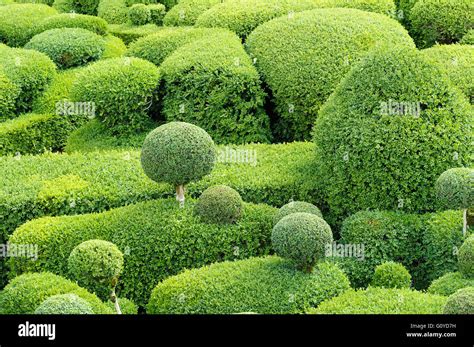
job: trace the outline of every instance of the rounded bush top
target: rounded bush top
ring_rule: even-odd
[[[163,24],[166,26],[190,26],[194,25],[198,17],[207,10],[213,6],[222,2],[222,0],[181,0],[168,11],[164,18]]]
[[[202,221],[209,223],[231,224],[237,222],[240,218],[242,214],[244,206],[243,200],[238,192],[232,188],[224,185],[218,185],[207,188],[201,195],[195,205],[195,214],[199,216]]]
[[[333,237],[330,226],[319,216],[309,213],[300,212],[293,213],[282,218],[273,228],[271,237],[272,243],[277,255],[290,259],[296,264],[299,269],[309,272],[316,262],[324,258],[327,245],[332,243]]]
[[[437,294],[445,296],[449,296],[453,294],[458,290],[467,287],[474,287],[474,278],[469,278],[465,277],[462,273],[458,272],[450,272],[433,281],[426,291],[429,293]]]
[[[18,87],[13,83],[11,81],[4,73],[0,71],[0,122],[10,118],[14,118],[15,103],[20,91]]]
[[[375,287],[390,288],[409,288],[411,285],[411,276],[407,269],[401,264],[390,261],[389,262],[385,262],[377,266],[373,277],[371,285]]]
[[[446,314],[474,314],[474,287],[468,287],[459,290],[455,293],[450,296],[447,301],[443,313]]]
[[[103,19],[95,16],[73,13],[63,13],[55,15],[46,18],[37,23],[32,30],[32,35],[38,34],[47,30],[59,28],[79,28],[86,29],[99,35],[105,35],[107,32],[107,22]]]
[[[472,188],[472,183],[474,179],[474,170],[470,168],[452,168],[443,172],[436,181],[435,188],[438,207],[442,209],[465,209],[474,206],[474,192]]]
[[[216,157],[216,153],[214,143],[211,137],[202,129],[192,124],[181,122],[170,122],[159,127],[150,132],[147,136],[142,147],[141,158],[142,167],[146,175],[156,182],[165,182],[176,185],[183,185],[193,181],[198,180],[212,171]]]
[[[314,214],[322,218],[324,217],[318,207],[310,203],[301,201],[292,201],[287,204],[281,207],[276,214],[274,218],[273,223],[275,224],[279,221],[284,217],[290,214],[298,212],[303,212],[307,213]]]
[[[39,305],[37,309],[35,310],[35,314],[94,314],[94,313],[89,303],[85,300],[79,297],[75,294],[70,293],[66,294],[54,295],[49,297]]]
[[[136,3],[138,4],[133,4],[128,10],[128,17],[130,21],[133,25],[144,25],[151,21],[151,12],[148,6],[142,3]]]
[[[459,270],[465,277],[474,279],[474,235],[466,239],[462,245],[459,249],[458,254],[458,266]]]

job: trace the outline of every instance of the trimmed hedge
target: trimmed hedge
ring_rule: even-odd
[[[393,289],[375,288],[373,287],[366,290],[362,290],[356,291],[351,289],[339,296],[321,303],[316,309],[310,311],[310,313],[321,314],[442,314],[447,298],[442,296],[429,294],[407,289]]]
[[[94,16],[80,14],[74,13],[62,13],[47,18],[35,24],[35,25],[31,32],[33,37],[35,35],[51,29],[64,28],[80,28],[88,30],[98,35],[102,35],[103,36],[107,34],[107,27],[108,23],[104,19]]]
[[[218,4],[222,2],[222,0],[179,0],[179,2],[168,11],[164,18],[163,23],[166,26],[190,26],[194,25],[198,17],[213,6]]]
[[[374,275],[372,279],[371,285],[375,287],[390,288],[410,288],[411,284],[411,276],[407,269],[401,264],[395,262],[389,261],[381,264],[376,267]]]
[[[314,272],[309,274],[296,270],[293,264],[278,257],[272,256],[263,258],[252,258],[239,261],[218,263],[195,270],[187,270],[180,274],[166,279],[155,287],[151,294],[150,300],[147,306],[147,313],[152,314],[230,314],[244,312],[251,312],[263,314],[278,314],[303,313],[311,307],[317,306],[320,302],[338,295],[350,288],[348,280],[344,274],[337,266],[327,263],[321,263],[315,268]]]
[[[442,173],[436,181],[435,185],[435,189],[438,206],[441,209],[467,209],[474,206],[474,191],[473,187],[474,173],[474,169],[466,168],[451,168]]]
[[[207,188],[200,196],[195,205],[194,212],[203,222],[210,223],[230,224],[237,223],[242,215],[244,207],[244,203],[239,193],[235,190],[225,185],[218,185]]]
[[[444,308],[443,314],[474,314],[474,287],[469,287],[461,289],[449,297]]]
[[[436,294],[445,296],[449,296],[453,294],[460,289],[468,287],[474,287],[474,278],[468,278],[463,275],[459,272],[450,272],[433,281],[426,291],[429,293]]]
[[[260,85],[260,78],[250,59],[245,52],[238,37],[234,34],[229,32],[224,32],[192,42],[179,48],[164,60],[160,67],[163,76],[164,88],[164,93],[162,105],[162,112],[167,121],[184,121],[200,126],[209,133],[216,143],[231,143],[270,142],[271,136],[269,125],[269,119],[263,108],[265,95]]]
[[[160,27],[154,24],[148,24],[140,26],[134,26],[129,23],[125,24],[117,25],[109,25],[109,32],[123,40],[123,42],[127,45],[131,44],[134,41],[142,37],[159,32],[162,30],[166,30],[166,28]]]
[[[284,217],[290,214],[294,213],[303,212],[313,214],[323,218],[322,214],[318,207],[310,203],[301,201],[290,201],[289,203],[281,207],[276,215],[273,222],[276,224]]]
[[[107,35],[105,38],[105,47],[104,51],[102,55],[102,59],[117,58],[123,56],[127,49],[127,48],[124,42],[119,38],[112,35]]]
[[[470,29],[463,37],[460,41],[460,44],[469,45],[474,45],[474,29]]]
[[[81,298],[74,294],[61,294],[55,295],[49,297],[38,306],[34,313],[37,314],[92,314],[94,313],[89,303],[85,300]]]
[[[270,21],[259,26],[247,38],[246,45],[264,81],[272,92],[272,100],[275,105],[276,122],[274,131],[279,139],[287,141],[293,140],[310,139],[310,133],[321,106],[348,72],[353,64],[360,60],[376,44],[388,43],[395,46],[414,47],[413,42],[403,27],[396,21],[384,15],[352,9],[336,8],[338,9],[321,9],[297,13],[290,17],[284,16]]]
[[[97,16],[106,20],[110,24],[122,24],[127,23],[128,19],[128,8],[124,0],[100,0],[97,10]]]
[[[131,6],[128,10],[128,15],[130,22],[134,25],[143,25],[148,23],[152,23],[158,25],[162,25],[163,19],[166,12],[164,4],[156,4],[146,5],[142,3],[138,3]]]
[[[0,70],[0,121],[4,121],[7,119],[14,118],[15,116],[14,112],[15,108],[16,100],[20,94],[20,90],[17,85],[13,84],[11,80],[2,72]]]

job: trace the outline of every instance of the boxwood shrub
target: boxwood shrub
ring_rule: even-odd
[[[105,41],[105,44],[104,51],[101,58],[102,59],[117,58],[123,56],[127,49],[127,48],[124,42],[119,38],[113,35],[108,35],[104,37]]]
[[[411,276],[407,269],[401,264],[392,261],[388,261],[381,264],[376,267],[372,280],[371,285],[375,287],[390,288],[410,288],[411,284]]]
[[[449,296],[453,294],[460,289],[474,286],[474,278],[469,278],[465,276],[459,272],[449,272],[440,277],[432,282],[426,291],[429,293],[447,296]]]
[[[443,313],[446,314],[474,314],[474,287],[464,288],[459,290],[448,298]]]
[[[170,9],[165,16],[163,22],[165,26],[190,26],[194,25],[198,17],[203,13],[213,6],[218,4],[222,2],[222,0],[180,0],[177,4]]]
[[[166,29],[167,28],[157,26],[156,24],[148,24],[139,26],[135,26],[130,23],[120,24],[109,25],[109,32],[115,36],[116,36],[123,40],[124,43],[128,45],[134,41],[140,38]]]
[[[8,241],[13,244],[37,244],[39,257],[36,261],[25,258],[10,258],[11,276],[30,271],[49,271],[61,275],[68,276],[68,256],[78,244],[91,239],[101,239],[114,243],[124,255],[124,269],[120,278],[118,290],[119,295],[129,298],[141,306],[145,305],[154,286],[166,277],[176,274],[185,268],[194,268],[218,261],[239,259],[266,254],[270,252],[270,230],[275,209],[269,206],[246,204],[245,213],[238,224],[221,226],[214,224],[201,223],[193,213],[193,202],[189,201],[184,208],[179,208],[174,199],[151,201],[128,206],[97,214],[56,217],[47,217],[31,221],[18,228]]]
[[[140,3],[139,3],[132,5],[128,10],[128,16],[130,21],[133,25],[137,25],[137,26],[146,24],[150,22],[151,20],[151,13],[149,9],[146,4]]]
[[[80,14],[74,13],[62,13],[52,16],[48,17],[35,24],[34,28],[31,30],[32,36],[43,32],[51,29],[64,28],[80,28],[88,30],[99,35],[106,35],[107,31],[107,23],[104,19],[94,16]]]
[[[38,314],[93,314],[94,313],[89,303],[85,300],[79,297],[75,294],[61,294],[55,295],[49,297],[38,306],[34,313]]]
[[[20,93],[19,87],[12,82],[4,73],[0,71],[0,121],[3,121],[7,119],[13,118],[15,117],[14,110],[15,112],[16,100]]]
[[[239,39],[235,34],[228,32],[222,32],[222,34],[210,36],[190,43],[179,48],[164,60],[160,67],[163,76],[164,86],[164,93],[162,105],[162,112],[167,121],[184,121],[200,126],[209,133],[216,143],[230,143],[269,142],[271,138],[269,119],[263,108],[265,94],[261,88],[259,75],[243,48]]]
[[[152,314],[229,314],[245,312],[250,312],[262,314],[280,314],[303,313],[311,307],[316,307],[320,302],[338,295],[350,288],[348,280],[342,271],[335,264],[323,263],[318,264],[312,273],[305,273],[296,269],[292,263],[275,256],[260,258],[252,258],[238,261],[217,263],[196,270],[187,270],[176,276],[168,278],[159,284],[153,289],[147,308],[147,313]]]
[[[110,24],[122,24],[127,23],[128,19],[128,8],[124,0],[100,0],[97,10],[97,16],[105,20]]]
[[[259,72],[271,91],[277,119],[274,127],[278,138],[282,140],[310,140],[310,133],[320,108],[354,63],[362,57],[376,44],[389,43],[395,46],[413,47],[413,42],[403,27],[396,21],[384,15],[352,9],[337,8],[339,9],[322,9],[300,12],[293,15],[277,18],[261,25],[248,36],[246,44]]]
[[[474,45],[474,29],[470,29],[462,38],[460,41],[461,44],[468,45]]]

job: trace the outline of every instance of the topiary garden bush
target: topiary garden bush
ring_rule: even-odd
[[[94,313],[90,304],[85,300],[79,297],[75,294],[61,294],[55,295],[49,297],[38,306],[34,313],[37,314],[92,314]]]
[[[411,284],[411,276],[407,269],[401,264],[390,261],[381,264],[376,267],[374,275],[372,279],[371,285],[375,287],[390,288],[395,288],[399,289],[406,288],[410,288]]]
[[[450,296],[447,301],[443,311],[444,314],[474,314],[474,287],[468,287],[459,290],[455,293]]]
[[[34,35],[41,33],[48,30],[60,28],[80,28],[88,30],[99,35],[106,35],[107,31],[107,27],[108,23],[104,19],[94,16],[87,15],[74,13],[63,13],[48,17],[36,23],[34,27],[30,32]]]
[[[210,187],[203,192],[197,201],[195,207],[195,214],[201,218],[205,222],[212,223],[231,224],[237,222],[243,213],[244,205],[243,201],[239,193],[234,189],[224,185]]]
[[[322,218],[322,214],[318,207],[310,203],[302,201],[292,201],[287,204],[281,207],[278,212],[275,216],[274,220],[274,224],[276,224],[284,217],[290,214],[295,213],[308,213],[316,215]]]

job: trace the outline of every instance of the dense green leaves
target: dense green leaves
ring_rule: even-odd
[[[51,296],[41,303],[35,311],[35,314],[92,314],[94,313],[89,303],[85,300],[79,297],[75,294],[60,294]]]
[[[450,296],[447,301],[443,313],[446,314],[474,314],[474,287],[468,287],[459,290],[455,293]]]
[[[197,201],[195,206],[194,213],[203,221],[209,223],[216,223],[227,224],[236,223],[240,218],[243,212],[244,204],[240,194],[234,189],[224,185],[218,185],[207,188],[201,195]]]
[[[376,267],[374,275],[372,279],[371,285],[376,287],[389,288],[409,288],[411,285],[411,276],[406,268],[401,264],[390,261],[381,264]]]
[[[474,206],[474,191],[473,187],[474,173],[474,169],[466,168],[453,168],[442,173],[436,181],[435,188],[438,205],[439,209],[466,209]]]
[[[433,281],[426,291],[429,293],[438,294],[440,295],[449,296],[453,294],[460,289],[468,287],[474,287],[474,278],[468,278],[463,275],[459,272],[450,272]]]

